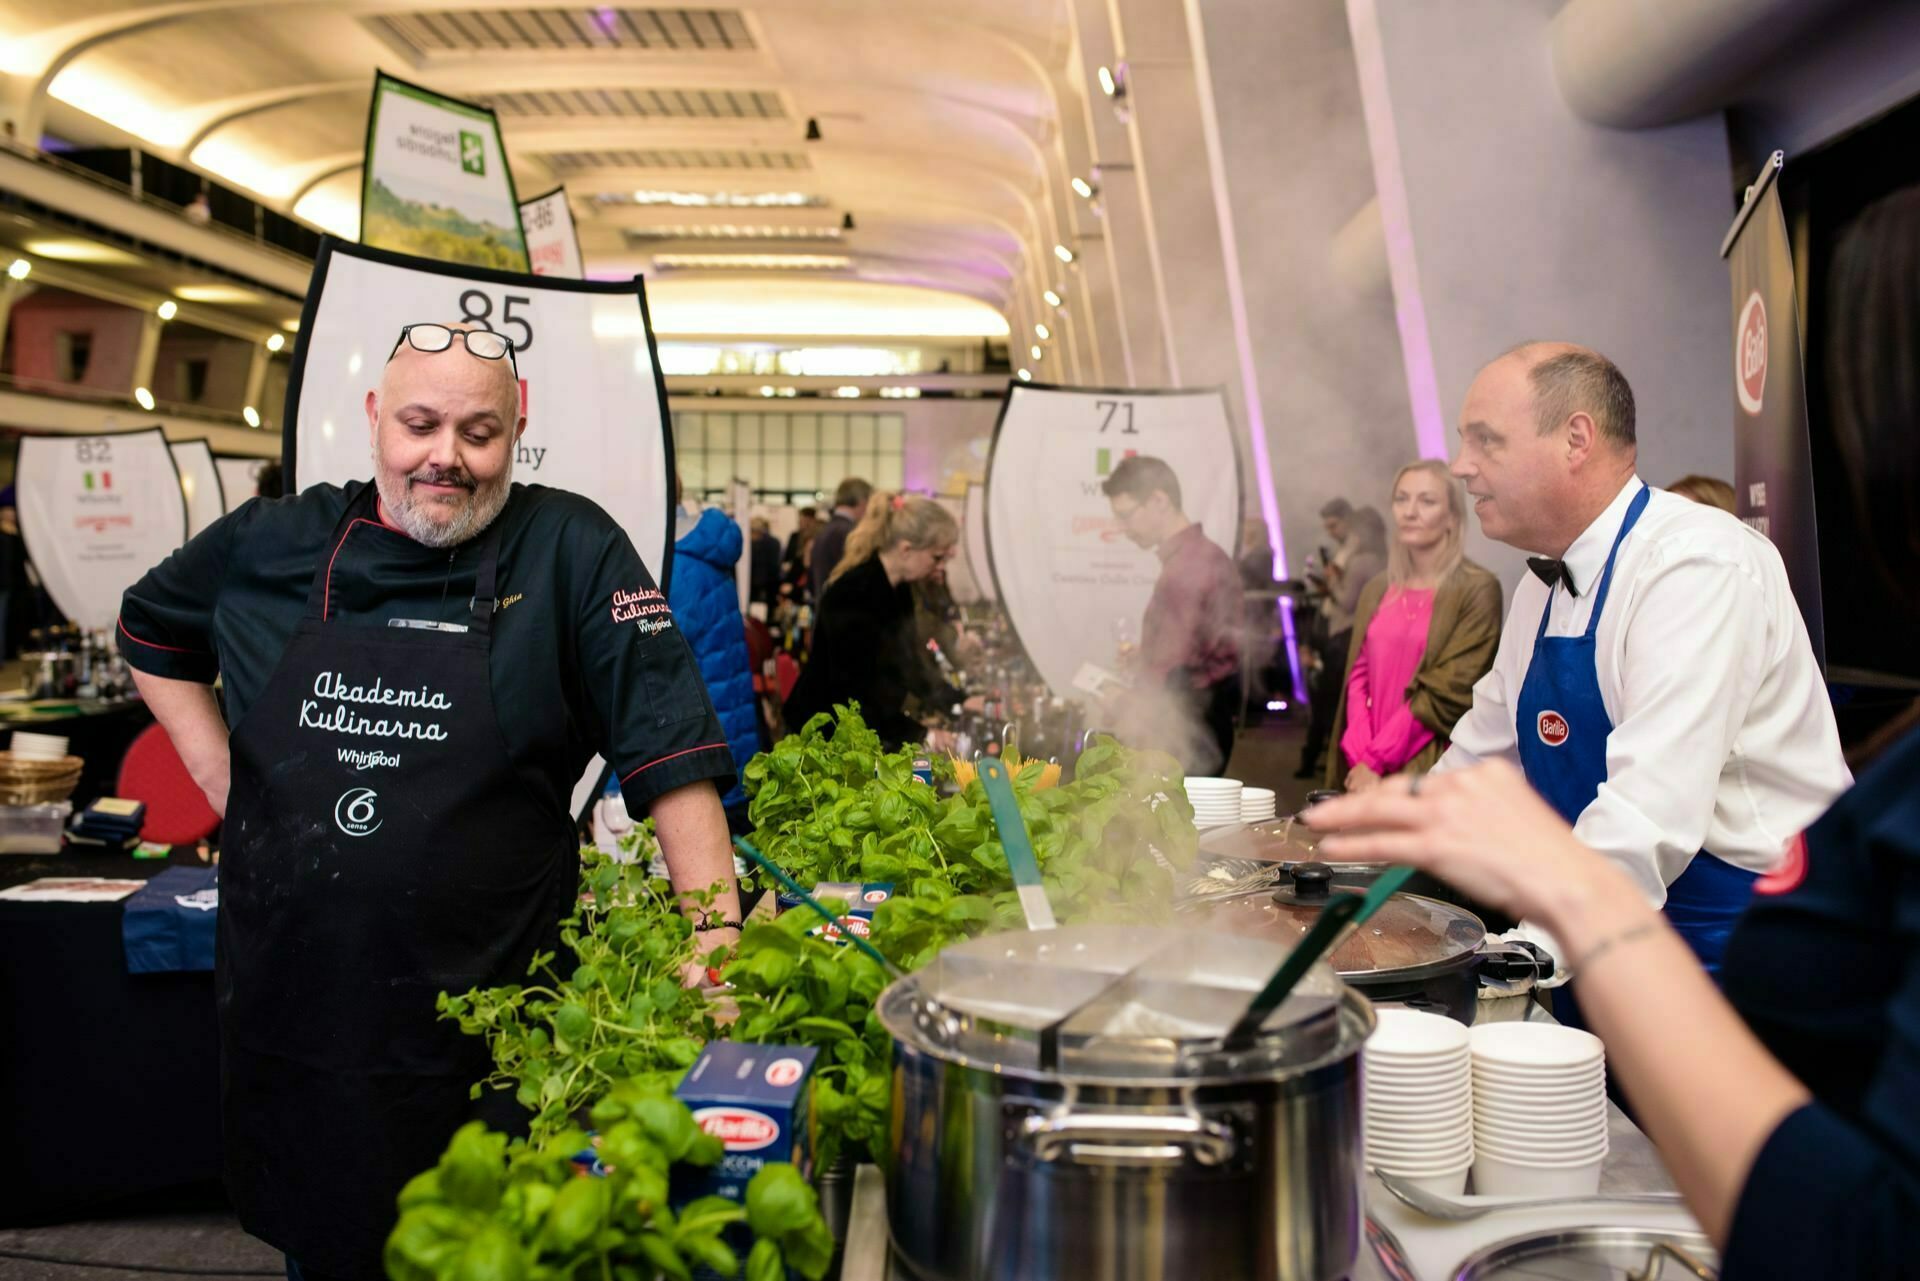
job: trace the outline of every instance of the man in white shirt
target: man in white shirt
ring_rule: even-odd
[[[1437,770],[1457,769],[1497,756],[1517,764],[1585,841],[1635,877],[1712,973],[1755,878],[1775,866],[1786,845],[1850,785],[1829,700],[1779,555],[1768,540],[1727,513],[1647,488],[1635,474],[1635,412],[1631,387],[1605,356],[1570,344],[1530,342],[1487,364],[1470,387],[1461,417],[1461,449],[1452,469],[1464,482],[1487,536],[1538,555],[1516,591],[1492,671],[1481,680]]]

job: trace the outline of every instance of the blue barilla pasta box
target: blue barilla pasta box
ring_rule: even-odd
[[[863,938],[869,937],[874,914],[879,905],[893,896],[893,883],[822,883],[814,887],[813,896],[818,900],[832,899],[847,903],[848,909],[833,927],[822,923],[809,930],[809,934],[822,936],[831,942],[844,945],[848,933]],[[782,895],[779,900],[782,911],[804,908],[798,899]]]
[[[743,1203],[747,1183],[766,1163],[785,1161],[795,1165],[804,1177],[811,1179],[810,1085],[817,1052],[814,1047],[747,1044],[721,1041],[708,1044],[676,1089],[676,1096],[689,1108],[697,1125],[722,1141],[726,1153],[717,1165],[705,1168],[677,1165],[673,1173],[673,1202],[678,1205],[710,1194]]]

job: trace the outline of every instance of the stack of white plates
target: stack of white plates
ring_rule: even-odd
[[[1274,790],[1262,788],[1244,787],[1240,794],[1240,821],[1249,823],[1260,822],[1272,819],[1276,816],[1276,799]]]
[[[11,738],[10,749],[15,755],[35,760],[60,760],[68,754],[69,739],[64,736],[38,734],[24,731],[14,731]]]
[[[1241,822],[1241,794],[1244,786],[1239,780],[1216,777],[1190,777],[1185,780],[1186,793],[1194,809],[1194,822],[1199,829]]]
[[[1608,1117],[1603,1044],[1588,1032],[1551,1024],[1501,1023],[1476,1026],[1470,1033],[1474,1102],[1474,1189],[1480,1195],[1581,1196],[1596,1194],[1608,1145]]]
[[[1363,1079],[1366,1164],[1445,1196],[1460,1195],[1474,1161],[1474,1098],[1467,1028],[1454,1020],[1434,1014],[1392,1007],[1378,1009],[1378,1027],[1363,1049]]]

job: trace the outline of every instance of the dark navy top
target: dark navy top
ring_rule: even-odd
[[[1737,1206],[1724,1261],[1724,1281],[1886,1281],[1920,1277],[1920,730],[1897,742],[1792,848],[1783,867],[1760,884],[1727,949],[1722,979],[1727,996],[1771,1052],[1810,1089],[1815,1099],[1785,1118],[1761,1149]]]

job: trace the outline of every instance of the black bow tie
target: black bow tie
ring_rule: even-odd
[[[1534,574],[1549,586],[1550,590],[1563,582],[1570,595],[1578,596],[1579,592],[1568,568],[1562,560],[1539,557],[1532,557],[1527,560],[1528,567]]]

